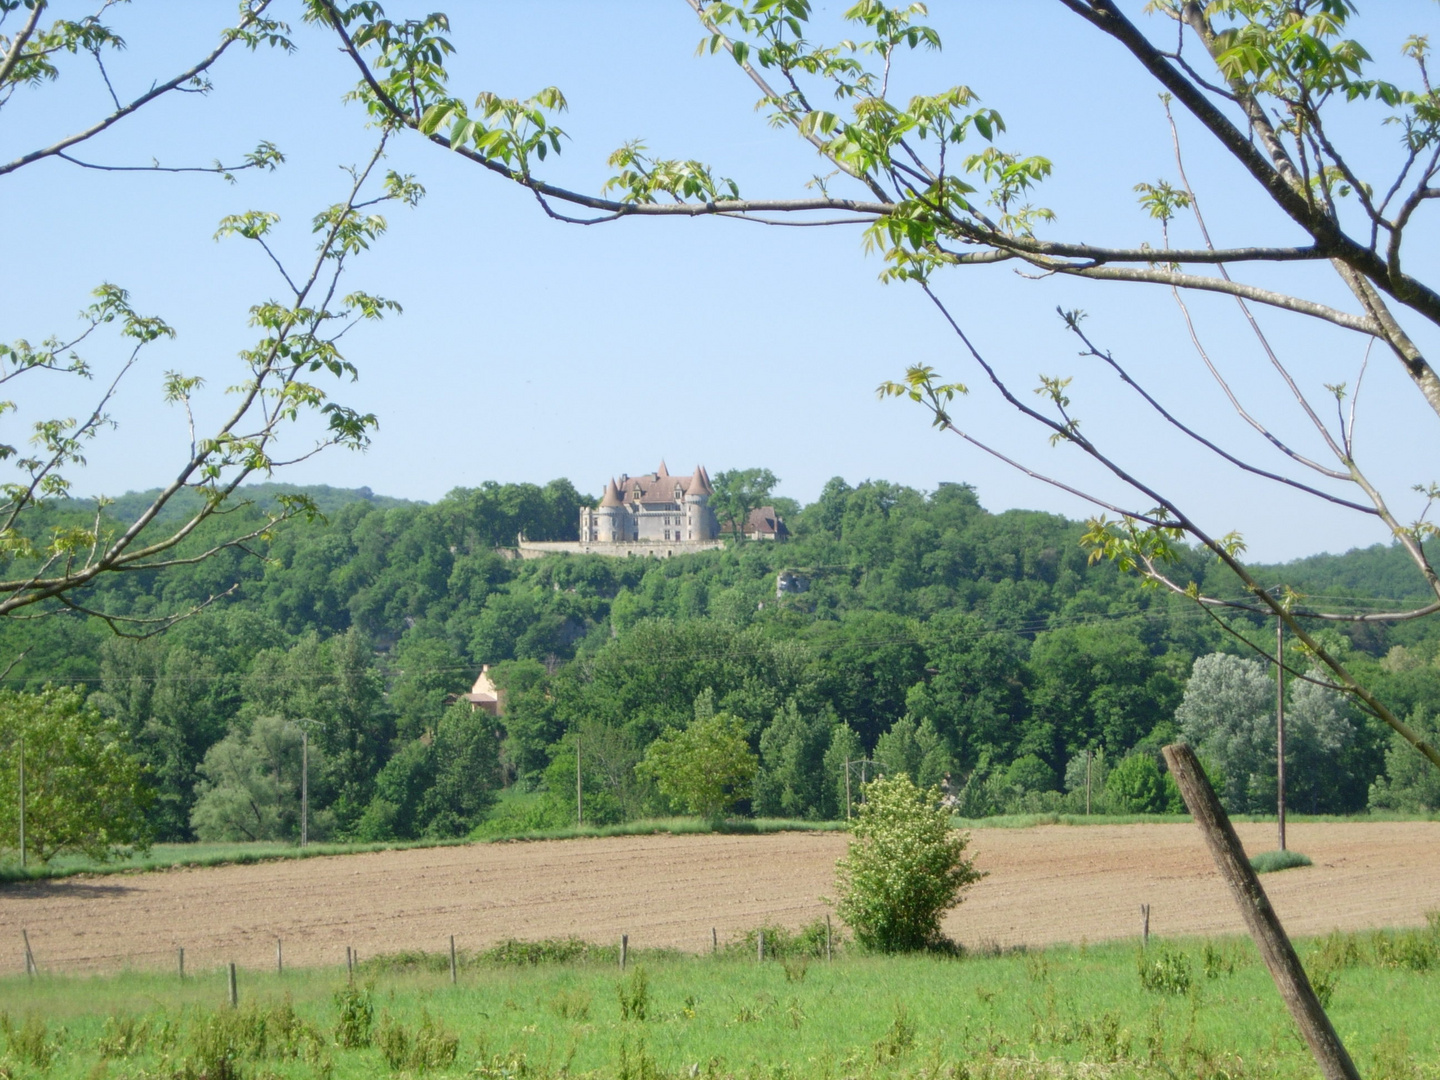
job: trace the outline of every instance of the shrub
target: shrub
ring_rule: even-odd
[[[1168,802],[1163,777],[1153,757],[1144,753],[1137,753],[1125,758],[1109,773],[1105,788],[1106,799],[1110,810],[1115,813],[1156,813],[1164,811]]]
[[[950,828],[948,810],[941,806],[939,788],[918,789],[905,774],[877,779],[864,788],[864,802],[852,824],[849,851],[837,864],[838,911],[863,946],[885,952],[910,951],[944,946],[940,925],[943,914],[961,902],[963,891],[983,876],[966,856],[969,836]]]
[[[1312,865],[1312,860],[1301,853],[1289,849],[1263,852],[1250,858],[1250,864],[1257,874],[1275,872],[1287,869]]]

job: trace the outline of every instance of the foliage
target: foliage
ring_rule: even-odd
[[[918,789],[905,774],[880,778],[865,786],[863,802],[851,828],[852,840],[847,854],[837,864],[838,911],[861,945],[884,953],[939,948],[944,944],[940,923],[945,912],[961,903],[963,891],[982,877],[965,855],[969,835],[951,830],[948,811],[939,804],[938,788]]]
[[[1257,853],[1248,860],[1257,874],[1275,872],[1288,869],[1312,865],[1312,860],[1302,853],[1289,849]]]
[[[302,734],[299,728],[281,716],[256,717],[248,733],[233,732],[206,751],[190,823],[201,841],[298,839],[300,833]],[[322,759],[317,750],[312,748],[311,765],[319,774]],[[324,830],[312,823],[316,836],[323,838]]]
[[[737,542],[743,541],[743,531],[751,511],[763,505],[779,481],[769,469],[761,468],[728,470],[716,473],[712,481],[713,492],[709,500],[710,507]]]
[[[1152,756],[1146,753],[1137,753],[1126,757],[1110,771],[1104,789],[1107,807],[1114,813],[1158,813],[1168,809],[1167,793],[1159,767]]]
[[[1385,775],[1376,779],[1370,788],[1369,806],[1374,809],[1433,813],[1440,810],[1440,774],[1425,761],[1418,758],[1404,741],[1395,735],[1385,754]],[[1435,713],[1429,708],[1422,706],[1407,719],[1426,739],[1435,740],[1440,737],[1440,726],[1434,719]]]
[[[718,820],[740,800],[748,797],[758,766],[756,756],[749,747],[741,720],[727,713],[717,713],[709,717],[698,716],[684,729],[662,735],[650,744],[643,759],[636,767],[637,774],[654,781],[662,794],[707,819]]]
[[[1187,741],[1217,767],[1221,776],[1210,776],[1226,809],[1236,813],[1265,808],[1273,802],[1273,786],[1267,788],[1266,776],[1273,778],[1275,749],[1274,686],[1261,662],[1215,652],[1196,661],[1176,718]]]
[[[26,853],[46,862],[63,852],[77,852],[102,861],[150,843],[144,814],[152,796],[141,762],[133,753],[122,727],[88,705],[79,689],[47,687],[36,693],[0,690],[0,744],[6,748],[7,766],[0,775],[0,832],[6,846],[18,851],[20,768],[23,748]]]

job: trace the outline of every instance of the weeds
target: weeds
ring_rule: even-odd
[[[453,1065],[458,1054],[459,1038],[447,1029],[442,1021],[432,1018],[428,1010],[422,1009],[418,1026],[412,1031],[393,1019],[387,1011],[382,1014],[375,1036],[376,1046],[392,1072],[408,1071],[423,1072],[433,1069],[443,1069]]]
[[[817,920],[795,932],[780,926],[765,925],[748,930],[742,938],[727,944],[724,948],[725,954],[732,957],[753,957],[757,954],[758,935],[764,933],[765,955],[766,960],[786,961],[800,958],[823,959],[826,954],[827,923],[823,920]],[[837,931],[832,931],[832,952],[842,944],[842,935]]]
[[[1183,995],[1189,992],[1193,981],[1190,960],[1182,953],[1173,951],[1162,946],[1154,952],[1153,956],[1141,950],[1137,957],[1137,966],[1140,983],[1143,989],[1150,992],[1177,995]]]
[[[616,987],[621,1013],[621,1020],[641,1022],[646,1021],[650,1003],[648,977],[643,967],[636,967],[630,977],[619,982]]]
[[[892,1061],[907,1052],[913,1047],[917,1032],[916,1026],[909,1016],[904,1004],[896,1006],[895,1013],[890,1026],[873,1047],[875,1065],[882,1065]]]
[[[550,1002],[551,1011],[562,1019],[574,1021],[584,1021],[589,1018],[592,1001],[592,995],[584,990],[562,989],[553,996]]]
[[[18,1027],[14,1025],[8,1013],[0,1013],[0,1028],[5,1034],[10,1054],[22,1061],[43,1069],[48,1069],[59,1048],[60,1034],[51,1040],[45,1019],[38,1012],[27,1012],[24,1020]]]
[[[372,986],[368,984],[363,988],[348,984],[334,992],[334,1001],[337,1011],[337,1020],[334,1031],[335,1040],[338,1045],[348,1049],[363,1048],[371,1046],[374,1018],[374,1007],[372,999]]]

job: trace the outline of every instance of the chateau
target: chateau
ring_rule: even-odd
[[[582,541],[606,543],[652,541],[713,541],[718,539],[719,531],[715,516],[709,505],[712,488],[704,467],[698,465],[689,477],[671,476],[663,459],[657,472],[637,477],[622,474],[618,480],[610,479],[598,507],[581,509],[579,534]]]
[[[608,482],[598,506],[580,509],[579,541],[530,541],[521,536],[518,540],[518,555],[527,559],[555,553],[666,557],[723,548],[722,530],[709,503],[713,491],[707,471],[699,464],[689,476],[671,476],[663,459],[656,472],[634,477],[624,473]],[[772,505],[753,509],[741,526],[741,538],[749,540],[784,540],[789,532]]]

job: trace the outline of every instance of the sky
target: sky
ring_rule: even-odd
[[[922,362],[973,388],[955,409],[956,423],[1033,469],[1142,510],[1148,507],[1003,404],[963,352],[957,338],[917,288],[885,283],[857,228],[775,228],[737,221],[627,221],[585,228],[547,220],[528,192],[411,135],[391,144],[387,166],[416,176],[429,193],[417,209],[388,209],[389,234],[347,271],[347,286],[398,299],[405,314],[344,339],[361,379],[332,388],[337,399],[380,417],[368,452],[329,451],[274,477],[425,500],[489,480],[543,482],[562,476],[594,495],[619,472],[768,467],[782,480],[777,493],[809,502],[830,478],[890,480],[929,491],[945,481],[972,483],[987,509],[1032,508],[1085,518],[1094,508],[933,429],[918,406],[876,399],[875,386]],[[166,370],[204,376],[201,420],[217,416],[238,373],[250,305],[284,293],[276,271],[251,244],[212,240],[219,217],[251,208],[279,212],[281,257],[298,260],[311,252],[310,216],[342,194],[345,166],[364,160],[375,138],[358,106],[342,102],[356,75],[328,38],[279,0],[274,10],[294,24],[295,53],[231,51],[214,69],[210,95],[172,95],[85,146],[85,159],[112,164],[228,162],[268,138],[288,157],[274,174],[241,174],[233,186],[211,176],[96,172],[49,160],[0,178],[0,341],[65,334],[99,282],[126,286],[138,308],[164,316],[178,331],[131,376],[111,411],[117,425],[93,445],[74,491],[113,494],[168,482],[187,448],[184,416],[159,400]],[[1084,309],[1088,331],[1179,417],[1259,465],[1294,472],[1231,409],[1197,357],[1174,299],[1161,287],[1033,278],[998,266],[959,268],[940,277],[937,292],[978,347],[1028,400],[1041,375],[1065,377],[1085,433],[1216,534],[1240,530],[1254,559],[1269,562],[1386,541],[1378,523],[1247,477],[1169,429],[1065,332],[1055,307]],[[563,153],[543,166],[545,180],[598,193],[611,149],[638,137],[661,156],[703,159],[753,197],[799,197],[824,163],[791,133],[774,130],[754,107],[756,91],[728,58],[695,55],[701,32],[684,0],[452,0],[452,86],[466,99],[485,89],[512,97],[557,84],[568,98]],[[1035,199],[1058,214],[1045,236],[1132,246],[1161,239],[1136,204],[1135,183],[1176,178],[1174,149],[1155,87],[1128,57],[1050,0],[933,0],[930,15],[944,49],[902,56],[891,80],[896,99],[965,83],[1006,118],[1002,147],[1051,158],[1055,174]],[[1406,521],[1423,509],[1411,486],[1439,480],[1437,422],[1391,356],[1374,351],[1366,368],[1356,423],[1358,458]],[[227,0],[139,1],[106,13],[128,44],[106,67],[122,98],[187,65],[210,47],[235,8]],[[1325,452],[1229,299],[1203,296],[1190,303],[1201,340],[1247,406],[1307,455]],[[1297,242],[1298,235],[1183,115],[1179,127],[1187,167],[1218,245]],[[0,114],[0,159],[7,160],[103,116],[108,98],[93,61],[78,56],[55,84],[20,92]],[[1257,318],[1302,390],[1331,415],[1326,383],[1355,383],[1367,353],[1363,338],[1264,309]],[[1398,50],[1406,35],[1440,29],[1440,9],[1429,0],[1370,0],[1356,29],[1386,76],[1409,79]],[[14,389],[5,442],[40,415],[84,414],[97,387],[42,373]],[[1345,110],[1344,144],[1383,184],[1400,157],[1382,106]],[[1325,266],[1246,275],[1353,311],[1354,303]],[[1436,279],[1435,210],[1426,208],[1409,243],[1411,272]],[[851,36],[838,20],[847,4],[815,2],[818,39]],[[99,380],[122,356],[113,336],[85,345]],[[1435,355],[1440,336],[1411,317],[1406,326]],[[425,13],[439,2],[386,4],[393,18]],[[1130,1],[1124,9],[1157,34],[1163,27]],[[1176,223],[1176,243],[1199,242],[1189,221]],[[286,445],[303,453],[311,433],[297,430]]]

